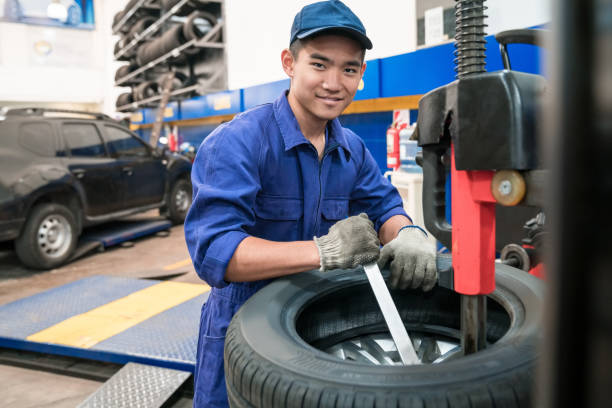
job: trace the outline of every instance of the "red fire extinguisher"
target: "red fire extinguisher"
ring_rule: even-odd
[[[391,169],[396,170],[400,167],[400,142],[399,129],[392,125],[392,126],[388,128],[386,135],[387,149],[387,167]]]

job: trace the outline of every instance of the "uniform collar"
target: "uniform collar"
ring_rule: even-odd
[[[286,152],[287,151],[301,144],[309,144],[310,142],[303,136],[296,118],[289,104],[287,97],[288,91],[284,91],[273,103],[273,109],[275,118],[283,138]],[[336,118],[328,122],[327,127],[327,131],[328,137],[326,149],[333,149],[338,146],[342,147],[349,156],[350,152],[345,135],[339,120]]]

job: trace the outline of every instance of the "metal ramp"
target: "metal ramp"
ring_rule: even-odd
[[[77,407],[82,408],[120,408],[124,407],[155,408],[162,407],[174,396],[176,392],[190,376],[189,372],[170,369],[134,363],[128,363]]]

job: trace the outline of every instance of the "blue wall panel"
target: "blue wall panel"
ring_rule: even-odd
[[[283,91],[288,89],[290,85],[290,79],[285,79],[283,80],[277,81],[255,86],[244,88],[244,110],[247,110],[259,105],[273,102]]]
[[[454,44],[447,44],[439,46],[423,49],[414,52],[382,59],[380,68],[381,82],[381,97],[391,97],[422,94],[454,80],[453,59]]]
[[[188,142],[197,148],[206,137],[219,125],[215,124],[206,124],[208,125],[188,126],[184,126],[179,128],[179,137],[181,143]]]
[[[192,119],[210,116],[239,113],[242,108],[242,90],[232,90],[199,96],[182,102],[181,107],[181,119]]]
[[[363,139],[368,149],[369,149],[377,163],[382,173],[388,170],[386,163],[386,131],[392,121],[392,111],[382,112],[345,115],[339,117],[342,126],[350,129]]]
[[[362,79],[362,83],[355,96],[354,100],[358,100],[371,99],[380,97],[380,59],[375,59],[367,62],[366,70]]]

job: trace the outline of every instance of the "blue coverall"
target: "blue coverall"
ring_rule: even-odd
[[[405,215],[401,198],[394,187],[382,175],[375,161],[360,138],[351,131],[342,127],[337,119],[329,122],[326,131],[326,146],[321,162],[315,147],[303,136],[284,92],[274,103],[262,105],[238,115],[230,122],[221,125],[205,139],[198,151],[192,171],[193,201],[185,223],[186,242],[196,271],[212,288],[209,298],[202,308],[196,365],[194,407],[227,407],[223,362],[223,347],[227,327],[232,317],[246,300],[270,281],[230,283],[224,280],[226,268],[236,248],[243,239],[250,236],[276,241],[312,240],[314,236],[323,236],[334,223],[348,216],[365,212],[374,223],[377,231],[386,220],[397,214]]]

